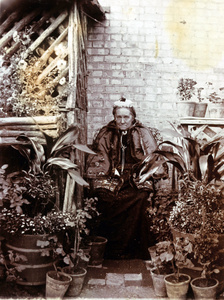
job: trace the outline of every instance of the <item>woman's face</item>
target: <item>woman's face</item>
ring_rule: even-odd
[[[134,117],[128,108],[120,107],[122,108],[117,108],[115,114],[114,119],[115,117],[116,124],[119,129],[123,131],[124,131],[128,130],[129,126],[130,128],[133,122],[134,118]]]

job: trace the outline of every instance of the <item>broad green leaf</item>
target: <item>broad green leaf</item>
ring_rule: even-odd
[[[52,158],[54,157],[50,158],[49,158],[46,163],[45,166],[56,165],[62,168],[62,169],[67,170],[73,168],[77,168],[77,165],[71,162],[72,161],[66,158],[61,157],[57,158],[59,157]]]
[[[202,177],[202,178],[206,178],[205,177],[208,171],[208,155],[202,155],[204,156],[200,156],[199,159],[199,165]]]
[[[17,150],[22,151],[20,153],[27,158],[28,162],[32,165],[32,170],[37,173],[39,173],[41,170],[41,163],[45,161],[45,154],[43,146],[39,143],[28,137],[24,135],[21,135],[16,138],[19,141],[26,142],[26,144],[24,145],[19,145],[22,147],[21,150],[17,149]],[[32,147],[31,152],[29,149],[27,152],[27,143],[30,143]]]
[[[177,163],[179,165],[178,169],[179,169],[183,172],[187,171],[186,170],[186,165],[183,159],[179,154],[168,151],[154,151],[157,153],[161,155],[167,159],[167,162],[172,163]]]
[[[81,176],[78,171],[76,171],[73,169],[68,169],[68,172],[69,174],[75,181],[76,182],[80,185],[83,186],[89,186],[89,185]]]
[[[145,174],[139,176],[140,180],[139,181],[140,184],[144,182],[148,179],[157,171],[159,167],[158,165],[154,165],[147,173],[143,173]]]
[[[77,126],[72,126],[62,134],[60,136],[55,142],[51,150],[51,154],[53,154],[55,152],[60,150],[64,147],[74,143],[76,141],[77,141],[79,131]]]
[[[182,134],[175,130],[173,130],[169,128],[165,128],[161,130],[161,132],[164,136],[165,135],[172,137],[179,137],[177,138],[181,137],[182,139],[183,135]]]
[[[81,144],[75,144],[74,147],[79,150],[86,153],[91,154],[97,154],[95,152],[91,150],[88,146]]]
[[[163,141],[163,142],[159,144],[159,146],[165,144],[170,145],[174,147],[182,154],[183,154],[183,147],[177,144],[170,141]]]

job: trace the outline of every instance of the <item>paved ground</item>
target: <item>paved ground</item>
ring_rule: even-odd
[[[150,274],[146,267],[145,261],[139,260],[105,260],[101,266],[95,267],[88,267],[88,271],[85,280],[83,289],[80,295],[74,299],[115,299],[162,299],[168,299],[158,297],[155,295]],[[0,298],[9,299],[41,299],[45,298],[45,286],[33,287],[27,287],[16,285],[12,283],[1,282],[0,285]],[[187,299],[193,299],[191,291],[189,291]],[[224,299],[221,295],[218,299]],[[68,300],[73,298],[64,298]]]

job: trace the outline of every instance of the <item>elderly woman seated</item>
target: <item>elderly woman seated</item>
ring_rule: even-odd
[[[146,214],[146,210],[150,196],[153,190],[153,181],[148,181],[143,185],[139,185],[135,184],[132,174],[133,166],[142,161],[148,156],[157,148],[157,144],[153,135],[149,128],[141,124],[136,118],[136,113],[132,101],[124,99],[114,102],[113,113],[114,119],[101,129],[97,135],[93,143],[92,148],[98,155],[90,155],[87,162],[87,177],[91,179],[91,190],[89,195],[98,197],[98,209],[100,213],[100,223],[96,230],[96,234],[106,237],[108,241],[106,249],[105,258],[110,259],[149,259],[148,247],[154,244],[154,238],[149,229],[149,220]]]

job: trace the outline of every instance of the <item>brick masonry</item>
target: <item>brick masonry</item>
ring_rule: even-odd
[[[219,88],[224,86],[223,79],[223,72],[224,62],[223,58],[224,46],[224,20],[223,16],[224,10],[224,1],[216,0],[163,0],[151,1],[129,0],[99,0],[100,5],[107,11],[105,21],[96,24],[89,31],[87,48],[88,62],[88,131],[88,143],[91,143],[95,132],[112,119],[111,109],[114,101],[118,100],[123,95],[133,100],[136,104],[137,116],[145,125],[155,127],[159,129],[169,126],[168,120],[178,122],[176,106],[178,81],[182,78],[191,78],[197,81],[197,86],[206,88],[206,82],[211,82],[215,92],[220,93]]]

